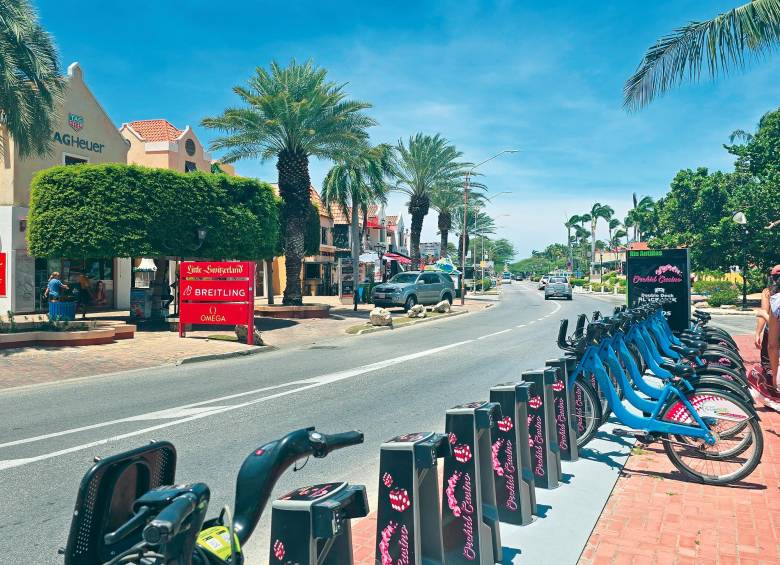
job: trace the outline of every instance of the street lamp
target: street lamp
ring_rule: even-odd
[[[465,303],[465,286],[464,282],[466,265],[466,243],[467,221],[468,200],[469,188],[469,179],[476,168],[504,154],[513,153],[517,153],[519,150],[511,150],[504,150],[496,154],[491,157],[480,162],[470,168],[465,177],[464,190],[464,214],[463,227],[461,237],[462,252],[461,257],[461,265],[462,271],[460,279],[461,303],[462,307]]]
[[[742,310],[747,310],[747,302],[746,298],[747,292],[747,244],[748,238],[747,219],[745,213],[742,211],[737,211],[732,216],[732,220],[738,225],[742,226],[743,234],[742,250],[743,252],[742,277],[743,281],[742,288]]]

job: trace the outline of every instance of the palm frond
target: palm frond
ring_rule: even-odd
[[[755,0],[706,21],[692,22],[664,37],[649,48],[635,72],[627,81],[624,87],[624,106],[631,111],[642,108],[675,86],[687,80],[697,82],[705,71],[712,78],[728,73],[732,67],[742,69],[750,59],[760,58],[775,49],[780,39],[780,0]]]

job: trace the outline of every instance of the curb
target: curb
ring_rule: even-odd
[[[354,334],[357,336],[388,330],[401,329],[421,323],[442,320],[447,318],[472,313],[465,311],[457,311],[441,315],[434,318],[428,318],[428,317],[415,320],[409,323],[404,324],[397,328],[389,326],[384,326],[372,327],[361,330]],[[487,306],[488,307],[492,306],[492,304]]]
[[[181,359],[175,362],[175,366],[179,366],[183,365],[216,360],[221,360],[239,357],[251,356],[278,349],[272,346],[258,346],[252,349],[241,350],[223,353],[210,354],[188,357]]]
[[[755,308],[749,311],[745,311],[728,309],[710,308],[705,308],[699,309],[693,308],[695,310],[707,313],[713,316],[718,316],[722,315],[729,316],[745,316],[753,318],[755,317]]]

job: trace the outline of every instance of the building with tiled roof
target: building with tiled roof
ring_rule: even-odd
[[[209,172],[215,162],[189,126],[179,129],[165,119],[150,119],[148,120],[138,120],[122,124],[119,130],[122,136],[128,141],[130,146],[127,159],[127,163],[186,172],[200,171]],[[236,170],[230,165],[219,163],[220,169],[227,174],[234,175]]]

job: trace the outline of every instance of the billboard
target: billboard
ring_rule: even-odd
[[[690,267],[687,249],[660,249],[658,250],[636,250],[627,252],[627,277],[629,306],[666,299],[670,302],[664,306],[670,326],[677,331],[685,329],[689,326],[690,312]]]

